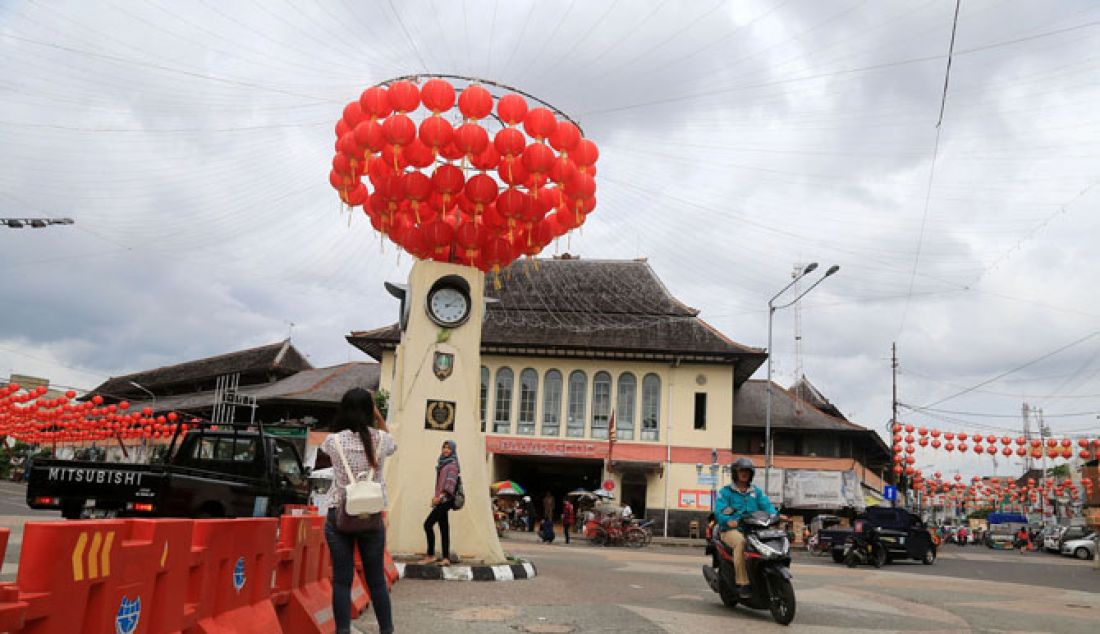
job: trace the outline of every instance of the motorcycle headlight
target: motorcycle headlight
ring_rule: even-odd
[[[756,550],[766,557],[782,556],[782,552],[776,549],[770,545],[764,542],[753,535],[749,535],[748,540]]]

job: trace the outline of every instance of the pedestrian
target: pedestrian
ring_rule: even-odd
[[[571,501],[566,498],[563,502],[562,513],[562,522],[564,538],[566,544],[570,544],[570,539],[569,532],[576,520],[574,507]]]
[[[530,496],[523,496],[523,502],[524,514],[527,532],[533,532],[535,528],[535,511],[533,502]]]
[[[425,564],[436,561],[435,550],[435,537],[434,526],[438,524],[441,537],[442,550],[438,561],[445,566],[451,565],[450,556],[450,538],[448,513],[453,507],[453,500],[458,484],[460,472],[454,440],[446,440],[441,447],[441,453],[436,464],[436,480],[432,503],[432,509],[425,521],[424,526],[427,542],[427,553],[420,563]]]
[[[396,451],[396,444],[375,404],[370,391],[354,387],[343,395],[332,426],[335,432],[323,441],[320,449],[333,465],[333,480],[329,495],[332,505],[327,514],[324,530],[332,560],[332,611],[336,634],[349,634],[351,630],[351,589],[357,547],[364,567],[364,576],[381,633],[394,632],[390,601],[384,570],[385,527],[382,513],[372,515],[365,530],[350,532],[338,529],[338,513],[342,512],[346,486],[351,483],[347,473],[359,474],[372,470],[372,480],[381,484],[385,501],[385,484],[382,476],[385,459]]]
[[[552,519],[548,517],[545,517],[541,520],[539,533],[540,541],[547,543],[552,543],[555,538],[554,528]]]
[[[550,491],[546,491],[543,497],[542,502],[543,518],[553,520],[554,517],[555,503],[554,497]]]

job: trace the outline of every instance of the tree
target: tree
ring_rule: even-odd
[[[388,403],[390,395],[388,391],[384,389],[379,389],[375,392],[374,397],[375,403],[383,417],[384,418],[388,419]]]

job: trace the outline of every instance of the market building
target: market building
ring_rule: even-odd
[[[295,440],[309,464],[344,392],[354,387],[376,390],[378,386],[379,364],[356,362],[315,369],[300,351],[288,340],[110,378],[81,398],[99,395],[109,404],[127,401],[136,409],[151,408],[156,414],[176,412],[206,420],[220,419],[241,422],[255,421],[264,423],[269,433],[287,436]],[[226,405],[218,412],[217,393],[218,380],[231,379],[238,403],[255,403],[255,408],[245,404]]]
[[[537,262],[537,270],[514,274],[497,291],[490,290],[481,343],[480,413],[491,480],[512,479],[528,487],[537,500],[548,490],[558,499],[574,488],[594,489],[609,479],[619,500],[628,503],[637,515],[656,520],[658,532],[668,523],[669,535],[686,535],[710,513],[712,492],[728,481],[728,473],[709,464],[728,465],[736,455],[762,453],[738,440],[739,430],[749,439],[765,423],[758,382],[748,380],[766,360],[765,350],[737,343],[704,321],[697,311],[676,299],[645,260],[588,260],[567,256]],[[873,469],[883,461],[857,436],[877,434],[820,411],[807,400],[800,424],[779,425],[783,405],[776,403],[776,429],[803,430],[820,441],[805,446],[815,455],[776,457],[776,467],[858,473],[856,492],[866,480],[882,485]],[[397,324],[349,335],[349,342],[381,363],[380,389],[390,389],[401,328]],[[764,457],[752,455],[761,466]]]

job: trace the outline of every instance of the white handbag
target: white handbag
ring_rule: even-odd
[[[335,439],[336,448],[349,480],[349,484],[344,487],[345,497],[345,512],[351,516],[360,516],[378,513],[384,510],[384,498],[382,484],[374,480],[375,468],[359,474],[358,478],[353,474],[339,439]]]

